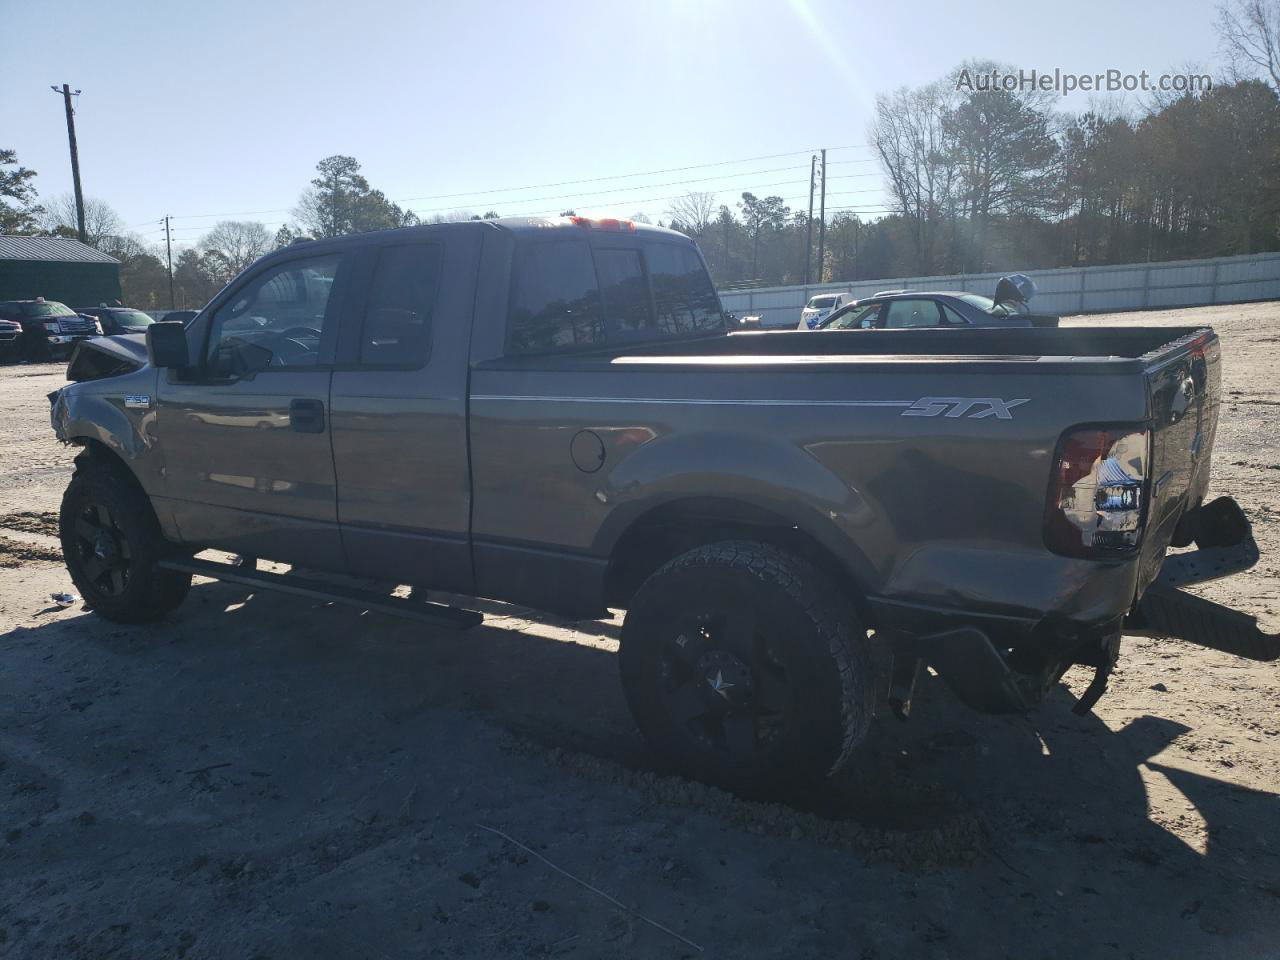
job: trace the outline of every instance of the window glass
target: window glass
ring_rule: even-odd
[[[652,312],[640,251],[633,249],[597,249],[595,255],[596,265],[605,312],[611,330],[623,335],[655,329],[656,325]]]
[[[24,314],[28,317],[69,317],[77,315],[71,309],[59,302],[48,301],[41,303],[33,302],[25,307]]]
[[[658,330],[664,334],[678,334],[722,329],[723,319],[718,298],[702,263],[692,246],[672,243],[648,243],[645,252],[657,312]]]
[[[143,328],[155,322],[151,316],[141,311],[135,310],[116,310],[110,312],[110,317],[118,324],[123,327],[134,328]]]
[[[814,309],[826,309],[835,305],[837,300],[836,296],[818,296],[811,299],[808,306]]]
[[[991,312],[995,306],[995,302],[991,299],[980,295],[972,294],[963,294],[958,298],[969,304],[985,312]]]
[[[518,250],[514,274],[512,300],[508,325],[509,350],[514,353],[526,353],[599,344],[604,340],[601,299],[590,249],[585,239],[528,243]]]
[[[363,364],[375,366],[421,365],[429,353],[432,332],[432,311],[439,285],[443,249],[437,244],[417,244],[385,248],[380,251],[371,286],[364,320],[360,359]]]
[[[880,308],[879,303],[862,306],[852,305],[834,314],[822,325],[817,329],[828,330],[857,329],[872,328],[875,324],[876,315]]]
[[[216,311],[212,323],[209,358],[212,371],[219,376],[240,376],[268,369],[314,367],[317,363],[330,295],[341,257],[333,255],[290,261],[273,268],[250,283]]]
[[[969,326],[968,322],[958,311],[946,304],[940,303],[939,305],[943,312],[945,322],[950,325],[957,326]]]
[[[936,303],[928,300],[901,299],[888,301],[884,324],[884,329],[904,329],[940,326],[942,321]]]

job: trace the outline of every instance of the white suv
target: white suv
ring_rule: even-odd
[[[798,329],[802,331],[815,329],[834,311],[856,299],[850,293],[835,293],[833,294],[822,294],[813,296],[802,310],[801,317]]]

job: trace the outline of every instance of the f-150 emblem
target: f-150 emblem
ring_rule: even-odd
[[[979,419],[993,416],[999,419],[1008,420],[1014,418],[1011,412],[1013,408],[1029,402],[1029,398],[1006,400],[998,398],[930,397],[922,397],[901,413],[902,416],[917,416],[932,417],[944,415],[948,418],[965,417]]]

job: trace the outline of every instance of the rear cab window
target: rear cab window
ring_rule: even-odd
[[[646,342],[720,333],[726,330],[719,299],[693,244],[661,238],[596,238],[554,237],[524,241],[518,245],[513,272],[511,304],[508,318],[507,353],[511,355],[567,351],[619,343]]]

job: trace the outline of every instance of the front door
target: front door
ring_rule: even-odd
[[[333,353],[343,294],[344,255],[328,253],[272,262],[247,278],[215,309],[194,377],[161,377],[157,408],[166,472],[166,499],[183,540],[265,558],[320,567],[342,568],[343,557],[337,525],[335,478],[331,445],[329,401]]]

